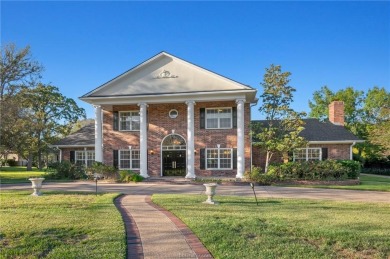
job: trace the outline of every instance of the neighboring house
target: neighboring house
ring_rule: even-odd
[[[250,116],[250,105],[257,102],[256,95],[257,90],[180,59],[165,52],[162,52],[79,98],[95,106],[96,119],[95,140],[91,138],[93,131],[92,126],[53,144],[62,150],[62,159],[84,160],[86,164],[94,155],[95,160],[123,169],[138,170],[143,177],[153,176],[180,175],[190,178],[198,176],[226,176],[242,178],[246,170],[250,170],[251,164]],[[88,137],[85,142],[76,139]]]
[[[304,129],[299,135],[303,137],[308,141],[307,147],[298,149],[292,154],[291,160],[296,161],[322,160],[331,159],[348,159],[352,160],[352,149],[355,144],[362,141],[344,127],[344,103],[340,101],[334,101],[329,106],[329,121],[321,121],[312,118],[308,119],[304,119],[305,124]],[[265,152],[256,146],[253,146],[252,153],[252,162],[254,166],[263,167],[265,166]],[[281,162],[282,160],[281,154],[276,154],[272,161],[277,162]],[[263,125],[267,124],[267,121],[263,120],[264,121],[252,121],[252,125],[259,123]],[[254,132],[253,142],[257,142],[255,136],[257,132]]]

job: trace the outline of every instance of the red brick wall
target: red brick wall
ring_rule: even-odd
[[[328,148],[328,159],[334,159],[349,160],[350,158],[350,144],[311,144],[313,145],[309,145],[309,147],[313,147]],[[264,168],[265,164],[266,157],[266,153],[263,151],[258,147],[253,146],[252,151],[253,156],[252,158],[252,162],[253,166],[260,167]],[[272,157],[271,163],[272,162],[283,162],[282,156],[277,154]]]
[[[150,104],[148,108],[148,172],[150,176],[161,176],[161,143],[164,137],[172,133],[173,130],[187,140],[187,105],[183,103],[176,103],[174,104]],[[228,102],[206,102],[208,103],[196,102],[194,110],[195,128],[195,148],[196,152],[195,159],[195,171],[196,175],[201,176],[211,175],[215,176],[219,175],[236,176],[236,170],[200,170],[200,148],[213,148],[220,144],[222,148],[237,148],[237,129],[214,130],[200,129],[200,108],[225,107],[236,107],[236,103],[233,100]],[[113,130],[113,112],[111,111],[103,111],[103,134],[104,152],[103,150],[104,163],[113,165],[113,154],[112,150],[121,149],[127,149],[130,144],[135,149],[139,149],[139,132],[126,132]],[[245,166],[246,170],[250,170],[250,138],[249,134],[250,114],[250,105],[245,103],[245,157],[246,161]],[[129,106],[114,106],[113,111],[122,111],[139,110],[139,107],[135,105]],[[177,118],[173,119],[168,116],[171,109],[176,109],[179,113]],[[153,155],[150,154],[151,150],[155,151]]]
[[[350,144],[321,144],[323,145],[315,144],[311,144],[313,145],[309,145],[309,147],[315,147],[328,148],[328,159],[334,159],[349,160],[350,158]]]
[[[69,161],[70,159],[70,151],[83,151],[84,149],[84,147],[78,147],[74,148],[61,148],[62,152],[62,161]],[[94,150],[94,147],[88,147],[87,150]]]

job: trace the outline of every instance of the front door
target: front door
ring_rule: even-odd
[[[163,160],[163,176],[185,176],[186,174],[186,151],[184,150],[173,150],[171,151],[164,151],[162,152]]]

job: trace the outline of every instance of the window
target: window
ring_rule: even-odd
[[[173,118],[177,118],[178,114],[178,111],[175,109],[173,109],[169,111],[169,117],[175,119]]]
[[[140,129],[140,119],[139,112],[137,111],[129,111],[127,112],[119,112],[119,129],[122,131],[139,131]]]
[[[229,148],[215,148],[213,149],[206,149],[206,169],[232,169],[232,166],[233,150]]]
[[[232,128],[232,108],[214,108],[212,109],[206,109],[206,128],[209,129],[225,129]]]
[[[294,161],[307,161],[318,160],[322,160],[322,153],[321,148],[301,148],[303,149],[298,149],[295,151],[294,152]]]
[[[140,167],[140,151],[138,150],[128,149],[130,150],[119,150],[119,168],[122,169],[139,169]]]
[[[88,167],[92,166],[92,165],[95,161],[95,152],[93,151],[75,151],[75,163],[82,164],[86,165]]]

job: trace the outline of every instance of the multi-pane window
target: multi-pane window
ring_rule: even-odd
[[[232,149],[228,148],[215,148],[211,149],[206,149],[206,169],[232,169],[232,163],[233,153]]]
[[[221,129],[232,128],[232,108],[213,108],[211,109],[206,109],[206,128],[209,129]]]
[[[79,164],[83,164],[87,166],[88,167],[92,166],[93,162],[95,162],[95,152],[93,151],[75,151],[75,162]]]
[[[139,169],[140,167],[140,150],[130,149],[128,150],[119,150],[119,168],[122,169]]]
[[[118,128],[122,131],[139,131],[140,129],[140,116],[138,111],[128,111],[124,112],[119,112],[119,124],[120,128]]]
[[[321,148],[302,148],[294,151],[294,161],[307,161],[318,160],[322,160],[322,155]]]

